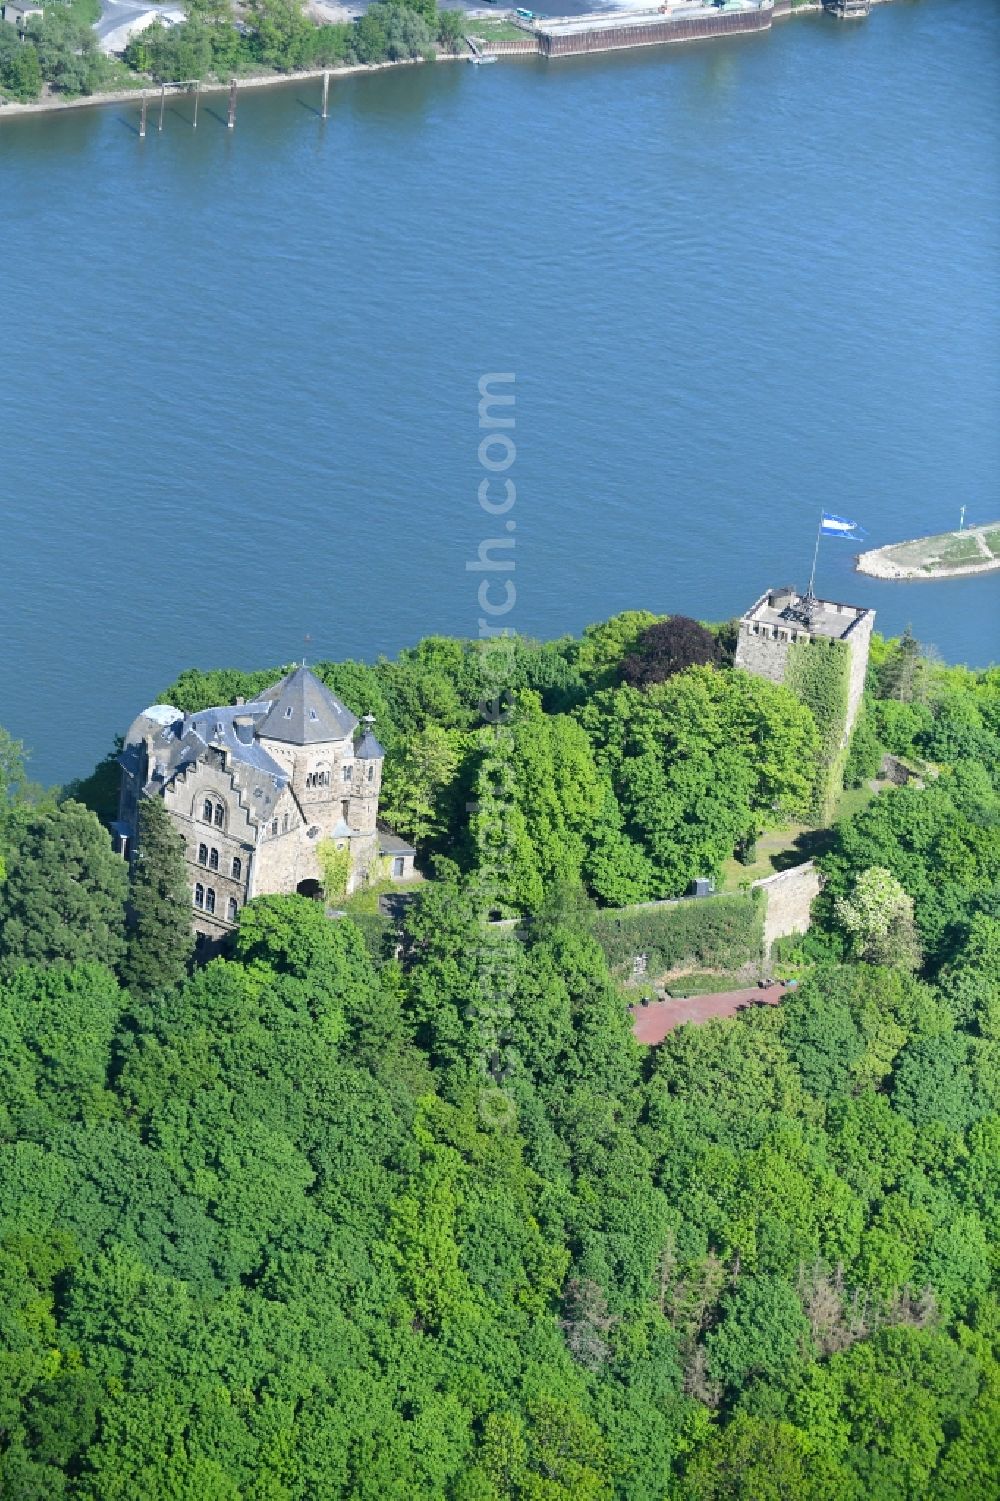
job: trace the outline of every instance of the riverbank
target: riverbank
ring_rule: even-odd
[[[27,103],[0,99],[0,120],[78,109],[138,102],[144,93],[159,98],[160,86],[155,80],[138,77],[128,88],[70,97],[51,92]],[[325,74],[337,78],[421,64],[425,58],[409,58],[376,63],[363,63],[305,69],[289,72],[271,72],[237,76],[238,90],[275,87],[312,79],[322,79]],[[794,0],[776,0],[773,11],[774,20],[822,12],[822,0],[809,0],[804,4],[794,4]],[[496,48],[495,56],[504,58],[541,55],[541,50],[523,48],[502,41]],[[200,82],[198,91],[202,94],[216,94],[228,92],[230,79]],[[440,52],[431,61],[438,62],[471,61],[471,54],[464,50],[456,53]],[[479,38],[482,30],[488,49],[489,33],[476,16],[469,16],[469,34]],[[623,19],[639,7],[630,3],[608,7],[612,15],[616,10]],[[525,29],[525,39],[537,41],[536,33]],[[891,0],[872,0],[872,4],[891,3]],[[501,14],[496,17],[497,23],[504,18]]]
[[[53,95],[26,103],[7,101],[0,102],[0,120],[67,110],[127,103],[138,103],[144,93],[149,97],[159,99],[161,86],[152,80],[137,79],[135,86],[122,90],[101,92],[69,98]],[[240,76],[236,79],[239,91],[293,84],[305,80],[321,80],[326,73],[335,78],[421,65],[426,61],[420,57],[372,64],[357,64],[307,69],[290,72]],[[229,93],[230,80],[200,82],[198,91],[200,95]],[[471,56],[468,52],[453,53],[441,52],[430,62],[467,62]],[[182,97],[184,93],[173,87],[171,96]]]
[[[882,579],[929,579],[962,577],[1000,570],[1000,520],[978,526],[889,545],[863,553],[857,559],[856,567],[858,572]]]

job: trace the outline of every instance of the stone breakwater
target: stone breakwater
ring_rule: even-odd
[[[856,563],[857,572],[884,579],[924,579],[958,577],[1000,570],[1000,521],[960,530],[888,545],[860,554]]]

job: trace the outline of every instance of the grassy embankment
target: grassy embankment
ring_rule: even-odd
[[[822,854],[832,841],[832,827],[860,812],[887,783],[879,783],[843,790],[837,799],[829,823],[819,828],[800,823],[792,823],[780,830],[770,830],[761,835],[756,844],[756,857],[751,864],[743,864],[733,856],[723,865],[723,890],[739,890],[743,884],[766,878]]]
[[[506,40],[530,40],[529,33],[509,20],[499,18],[486,20],[470,20],[467,33],[475,39],[490,42]]]

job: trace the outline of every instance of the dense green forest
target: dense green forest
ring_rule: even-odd
[[[204,82],[263,72],[291,72],[311,68],[434,58],[440,50],[452,52],[464,49],[464,11],[438,8],[434,0],[376,0],[356,22],[318,24],[305,14],[303,0],[248,0],[237,12],[231,0],[184,0],[185,21],[171,26],[158,22],[132,39],[121,62],[100,52],[92,26],[100,14],[99,0],[46,0],[43,16],[30,18],[23,30],[0,20],[0,96],[23,102],[38,98],[44,84],[69,97],[161,81],[200,80]]]
[[[429,872],[396,931],[297,897],[263,897],[245,907],[233,953],[192,970],[185,874],[168,824],[150,804],[132,884],[100,824],[116,780],[113,759],[61,793],[31,787],[18,745],[0,739],[0,1154],[0,1495],[23,1501],[206,1501],[410,1501],[975,1501],[1000,1495],[1000,1304],[997,1299],[1000,1117],[1000,675],[929,662],[911,638],[874,642],[865,705],[845,762],[847,783],[864,788],[888,750],[916,774],[815,835],[827,878],[811,932],[784,953],[801,980],[781,1006],[674,1032],[659,1049],[641,1050],[597,932],[610,906],[684,890],[693,873],[721,874],[771,826],[809,819],[828,769],[824,731],[801,696],[732,669],[732,631],[633,612],[558,642],[426,640],[394,661],[322,663],[316,669],[358,714],[373,710],[385,747],[385,816],[419,842]],[[278,674],[189,671],[158,696],[188,710],[252,695]]]

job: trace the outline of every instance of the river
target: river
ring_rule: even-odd
[[[719,619],[741,611],[769,584],[806,581],[820,508],[855,518],[881,543],[1000,512],[998,175],[1000,8],[970,0],[910,0],[848,25],[819,16],[782,21],[767,35],[595,58],[426,66],[336,80],[324,123],[316,80],[241,96],[235,131],[225,129],[223,96],[203,100],[196,132],[187,100],[169,105],[163,131],[138,139],[136,105],[0,121],[0,207],[4,653],[0,665],[0,723],[32,747],[31,773],[48,781],[82,774],[181,668],[389,654],[429,633],[477,634],[479,574],[465,568],[485,538],[508,536],[517,601],[501,623],[551,637],[633,606]],[[878,608],[877,627],[894,633],[907,624],[948,658],[980,665],[998,654],[998,578],[896,585],[854,575],[850,543],[822,543],[816,592]],[[479,509],[478,380],[488,372],[516,374],[509,456],[516,533]]]

